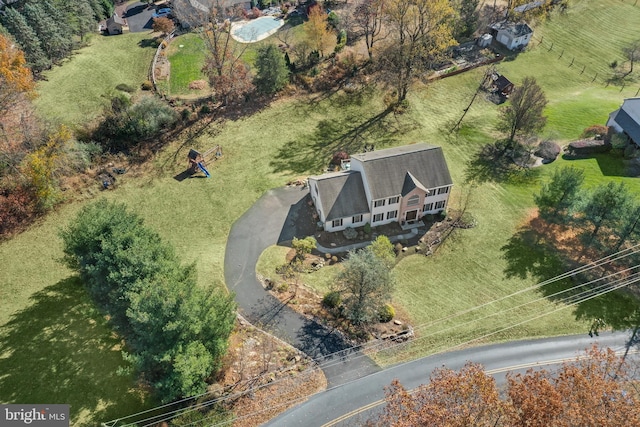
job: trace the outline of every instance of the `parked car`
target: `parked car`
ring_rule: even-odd
[[[171,9],[169,8],[162,8],[153,13],[152,18],[169,17],[171,17]]]

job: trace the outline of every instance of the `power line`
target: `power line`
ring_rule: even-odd
[[[517,291],[511,294],[491,301],[415,327],[414,331],[453,319],[526,292],[537,289],[563,279],[610,263],[637,253],[640,243],[627,249],[620,251],[537,284],[525,289]],[[472,323],[512,311],[518,308],[585,286],[631,270],[635,267],[618,272],[584,283],[580,284],[546,297],[542,297],[532,301],[491,314],[481,318],[471,320],[415,339],[411,343]],[[247,393],[278,383],[283,379],[251,388],[244,391],[227,396],[214,399],[192,407],[180,409],[137,421],[137,423],[153,420],[157,422],[168,420],[167,415],[172,415],[176,416],[224,401],[239,397]],[[338,357],[350,351],[358,351],[362,349],[363,345],[357,345],[337,352],[314,359],[320,368],[327,368],[343,362],[329,359],[333,357]],[[205,393],[189,397],[184,399],[114,420],[103,424],[114,427],[118,422],[174,405],[201,397],[209,393]],[[389,350],[407,343],[397,343],[389,346],[387,342],[382,342],[366,349],[377,352]],[[484,338],[481,337],[450,348],[454,348]],[[266,373],[246,381],[246,383],[264,377]],[[361,354],[349,359],[354,360],[366,355]],[[313,367],[301,372],[312,371],[317,367]],[[597,287],[609,287],[610,283]],[[577,304],[580,300],[573,302],[568,306]],[[503,329],[508,330],[519,324]],[[131,423],[122,427],[135,425]],[[386,344],[386,348],[378,349]],[[602,293],[602,294],[610,292],[610,290]],[[490,336],[498,332],[487,335]]]

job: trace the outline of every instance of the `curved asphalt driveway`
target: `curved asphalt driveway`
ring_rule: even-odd
[[[300,218],[306,208],[306,197],[309,192],[298,187],[289,187],[269,190],[246,212],[233,225],[227,242],[224,265],[225,280],[228,288],[235,293],[240,312],[252,323],[270,332],[293,345],[319,362],[327,378],[330,387],[334,387],[380,370],[371,360],[358,351],[349,349],[350,345],[339,333],[299,314],[268,293],[256,278],[255,267],[261,253],[268,247],[277,243],[287,243],[295,237],[304,237],[314,232],[314,225],[312,221],[307,221]]]
[[[487,372],[495,376],[498,384],[504,384],[506,371],[523,372],[531,367],[559,365],[563,360],[574,360],[579,353],[593,343],[616,350],[624,350],[629,338],[629,333],[604,333],[597,337],[591,338],[586,335],[571,336],[537,340],[511,342],[468,349],[435,355],[392,367],[368,376],[314,395],[306,402],[293,408],[264,425],[267,426],[302,426],[306,427],[323,426],[360,426],[373,415],[381,410],[384,397],[384,387],[389,385],[393,379],[399,379],[405,388],[410,390],[428,382],[430,373],[436,368],[444,366],[457,371],[469,360],[483,365]]]

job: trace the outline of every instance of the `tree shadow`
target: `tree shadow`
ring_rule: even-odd
[[[148,47],[156,48],[158,45],[157,41],[154,39],[143,39],[138,42],[138,46],[142,48],[150,48]]]
[[[603,285],[606,281],[598,281],[591,285],[577,286],[608,274],[605,270],[596,269],[584,274],[575,274],[561,280],[556,280],[538,288],[541,295],[553,302],[564,304],[576,302],[573,312],[577,320],[591,322],[591,332],[597,333],[598,328],[611,328],[615,330],[626,330],[640,325],[640,299],[625,290],[615,290],[590,299],[585,299],[596,292],[595,287]],[[537,217],[517,231],[501,249],[507,265],[504,271],[505,277],[525,279],[529,277],[540,283],[572,270],[579,266],[562,250],[555,245],[553,228],[547,227]]]
[[[522,167],[515,164],[511,158],[504,154],[504,150],[500,147],[500,142],[493,144],[486,144],[479,150],[467,161],[464,175],[466,182],[474,181],[479,183],[490,182],[515,184],[528,183],[537,179],[540,174],[539,168]]]
[[[289,142],[282,147],[271,164],[275,171],[289,171],[300,174],[325,169],[331,156],[334,152],[343,150],[349,153],[363,152],[366,145],[374,145],[378,147],[390,146],[396,143],[398,137],[409,130],[411,123],[407,123],[390,114],[393,110],[387,109],[367,119],[356,113],[348,114],[341,118],[321,120],[311,134]]]
[[[128,365],[122,359],[122,342],[111,330],[103,316],[93,307],[78,277],[70,277],[46,288],[32,296],[30,306],[12,316],[11,320],[0,329],[0,348],[4,349],[0,362],[0,399],[4,402],[29,403],[63,403],[71,405],[71,425],[97,425],[100,420],[111,419],[146,408],[152,404],[147,394],[135,386],[130,375],[117,375],[118,368]],[[86,420],[87,415],[91,417],[91,421]]]

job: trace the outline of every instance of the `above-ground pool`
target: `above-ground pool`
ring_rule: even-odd
[[[278,28],[284,24],[283,19],[278,19],[268,16],[262,17],[246,22],[234,23],[231,31],[233,38],[240,42],[247,43],[256,42],[264,39],[270,35],[276,32]]]

